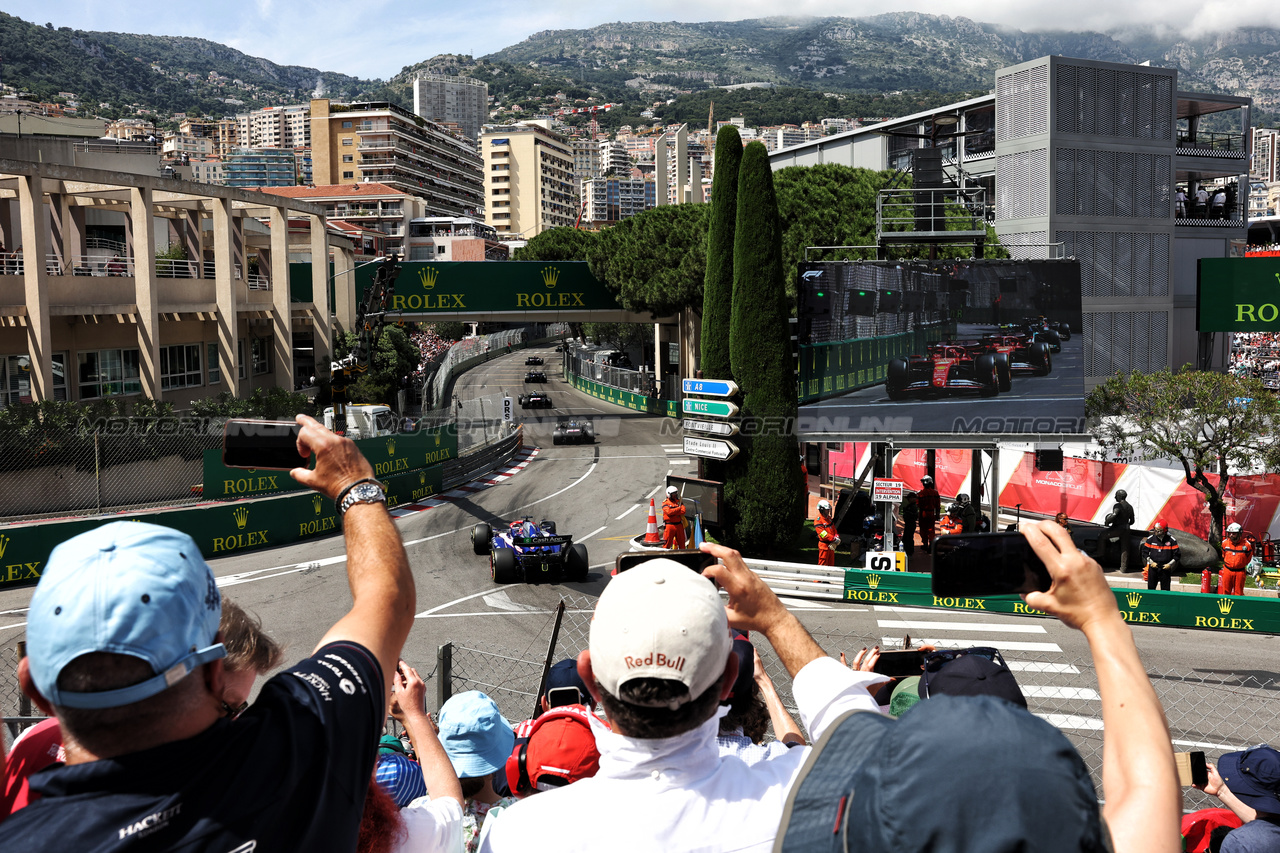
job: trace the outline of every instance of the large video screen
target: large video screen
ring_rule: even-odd
[[[799,370],[800,432],[809,438],[824,434],[885,436],[919,433],[1001,435],[1078,434],[1084,431],[1084,377],[1080,270],[1078,261],[967,261],[830,262],[802,264],[799,277],[802,335]]]

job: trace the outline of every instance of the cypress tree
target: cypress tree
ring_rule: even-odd
[[[805,514],[798,443],[794,430],[797,413],[797,395],[789,354],[788,317],[790,313],[782,265],[781,228],[769,156],[763,144],[754,141],[744,148],[739,176],[733,266],[733,294],[729,345],[733,376],[742,390],[743,452],[728,465],[725,499],[730,509],[729,538],[739,549],[760,556],[792,542],[800,530]]]
[[[717,134],[716,141],[710,217],[708,230],[702,313],[700,368],[705,378],[732,380],[729,346],[734,265],[733,261],[739,173],[742,156],[742,144],[738,129],[732,125],[726,125]]]

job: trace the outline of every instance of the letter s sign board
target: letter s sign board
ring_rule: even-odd
[[[509,422],[513,420],[513,402],[511,397],[503,397],[503,418],[504,422]]]

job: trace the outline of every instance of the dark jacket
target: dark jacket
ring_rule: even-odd
[[[1125,500],[1118,500],[1114,505],[1111,513],[1109,517],[1108,526],[1113,529],[1119,529],[1127,531],[1135,522],[1135,514],[1131,505]]]
[[[1143,542],[1140,549],[1140,555],[1144,563],[1149,560],[1161,567],[1180,559],[1180,548],[1175,538],[1167,532],[1161,536],[1154,534],[1149,535]]]

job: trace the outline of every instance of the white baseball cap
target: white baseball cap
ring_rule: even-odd
[[[674,495],[678,493],[678,487],[672,486],[667,487],[666,492],[669,495]]]
[[[690,691],[676,706],[700,696],[722,677],[733,647],[724,604],[711,580],[668,558],[656,558],[645,562],[611,580],[599,597],[590,631],[589,645],[592,668],[597,682],[607,692],[617,698],[621,687],[635,678],[655,678],[679,681]]]

